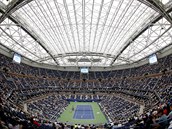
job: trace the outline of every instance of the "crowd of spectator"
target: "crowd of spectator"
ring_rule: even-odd
[[[134,128],[135,129],[172,129],[172,99],[171,99],[167,101],[163,103],[162,103],[158,106],[155,107],[148,112],[145,113],[139,116],[140,117],[135,117],[133,126]]]
[[[146,64],[139,67],[119,70],[103,71],[90,71],[89,74],[82,74],[77,71],[63,71],[32,67],[28,65],[24,64],[18,64],[12,63],[12,59],[0,54],[0,93],[1,98],[3,98],[7,101],[12,102],[17,105],[22,103],[24,101],[33,98],[31,97],[39,96],[44,94],[57,92],[64,91],[70,91],[70,93],[80,92],[81,93],[93,93],[93,94],[101,92],[108,93],[118,93],[122,95],[122,96],[126,96],[134,100],[140,101],[144,103],[145,107],[145,111],[149,111],[149,109],[157,108],[159,104],[164,103],[171,99],[172,91],[172,55],[166,56],[158,60],[158,64],[152,65]],[[133,113],[135,114],[138,109],[138,105],[133,104],[127,101],[121,100],[121,98],[117,98],[113,97],[109,98],[109,96],[104,96],[101,103],[106,112],[114,122],[117,118],[125,119]],[[42,113],[44,117],[53,119],[57,116],[53,116],[54,112],[47,113],[49,109],[45,109],[44,104],[48,104],[52,106],[52,110],[56,107],[51,104],[55,103],[58,104],[63,98],[55,95],[56,99],[54,102],[52,97],[50,95],[48,98],[41,100],[32,103],[29,108],[33,108],[33,105],[42,104],[38,106],[40,106],[43,111]],[[67,104],[65,101],[57,110],[61,111]],[[83,99],[87,96],[75,96]],[[117,109],[121,109],[119,114],[116,113]],[[120,107],[123,105],[127,106],[125,108]],[[86,97],[92,97],[91,95]],[[159,114],[155,117],[159,117]],[[157,111],[159,113],[159,108]],[[126,111],[123,111],[124,108]],[[69,97],[73,97],[72,95]]]
[[[13,106],[13,104],[8,104],[1,101],[0,104],[0,129],[86,129],[107,128],[103,125],[89,125],[71,124],[69,126],[69,124],[58,122],[53,122],[48,120],[42,119],[37,118],[39,117],[32,116],[29,114],[27,114],[16,107]]]
[[[55,70],[40,68],[33,67],[25,64],[20,64],[20,65],[13,63],[12,64],[12,59],[1,54],[0,55],[0,61],[1,59],[0,65],[2,69],[5,68],[6,68],[6,70],[11,72],[13,73],[17,73],[26,75],[42,77],[57,78],[67,79],[74,80],[74,79],[79,80],[84,78],[85,79],[90,79],[88,80],[97,79],[118,78],[125,77],[130,77],[141,76],[145,74],[146,73],[152,74],[155,73],[159,73],[159,72],[164,70],[164,69],[168,70],[172,69],[171,62],[172,64],[172,55],[169,55],[162,58],[158,60],[158,64],[151,65],[147,64],[144,65],[139,67],[133,68],[124,69],[120,70],[103,71],[99,71],[93,72],[95,71],[90,71],[89,74],[80,74],[80,72],[78,71],[63,71]]]
[[[1,97],[0,100],[0,129],[101,129],[110,129],[112,126],[112,124],[105,123],[104,125],[97,125],[91,124],[87,125],[75,124],[68,124],[55,121],[49,121],[48,119],[44,119],[44,117],[39,117],[39,116],[24,112],[19,108],[12,103],[7,102],[6,99],[7,98]],[[71,95],[68,96],[64,95],[65,98],[71,97]],[[30,110],[33,110],[34,107],[33,108],[31,105]],[[45,101],[49,99],[44,99],[42,100]],[[93,95],[92,97],[94,98]],[[50,98],[52,97],[47,97]],[[63,101],[65,101],[64,99]],[[56,96],[57,98],[57,95]]]
[[[104,111],[111,119],[114,122],[121,122],[121,123],[126,121],[129,119],[127,118],[133,117],[137,115],[138,115],[140,107],[140,106],[136,104],[123,99],[115,96],[108,95],[106,96],[102,96],[101,99],[102,101],[100,103],[101,107]]]
[[[49,96],[43,99],[35,101],[29,104],[28,105],[28,111],[31,113],[36,113],[36,115],[40,118],[42,118],[47,119],[52,121],[56,121],[57,119],[60,115],[65,109],[66,106],[67,108],[68,102],[63,99],[61,95],[52,95],[50,96]]]
[[[105,123],[104,125],[89,125],[71,124],[61,123],[56,121],[56,122],[49,121],[44,119],[41,119],[35,116],[31,116],[30,114],[27,114],[19,109],[20,108],[16,107],[11,103],[5,102],[5,98],[1,98],[3,99],[0,99],[0,128],[3,129],[94,129],[98,128],[105,129],[132,129],[130,128],[137,129],[171,129],[172,127],[172,99],[171,99],[164,103],[162,103],[158,106],[150,110],[150,111],[140,115],[130,116],[130,117],[126,116],[126,118],[128,117],[128,122],[122,122],[122,120],[120,125],[118,120],[118,122]],[[114,97],[107,96],[109,97],[101,96],[100,97],[100,98],[104,97],[104,101],[108,99],[108,98],[111,99]],[[120,111],[120,115],[121,113],[126,115],[124,109],[124,113]],[[126,110],[128,110],[126,105]],[[103,105],[106,106],[110,106],[108,105]],[[132,107],[128,105],[129,106],[128,108]],[[115,99],[119,99],[121,98],[117,98]],[[100,103],[104,103],[106,102],[102,102]],[[108,107],[111,108],[113,107]]]

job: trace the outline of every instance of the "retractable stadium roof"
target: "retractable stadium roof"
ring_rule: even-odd
[[[105,67],[126,64],[130,64],[139,61],[147,56],[171,45],[172,43],[172,31],[171,27],[172,21],[171,15],[172,7],[172,0],[7,0],[0,0],[0,47],[10,49],[35,62],[53,65],[64,66],[101,66]]]

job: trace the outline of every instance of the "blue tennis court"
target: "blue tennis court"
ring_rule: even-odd
[[[94,119],[94,114],[93,113],[92,106],[90,105],[77,105],[76,110],[75,108],[75,112],[73,118],[76,119]]]

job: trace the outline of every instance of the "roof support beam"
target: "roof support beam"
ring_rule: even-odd
[[[144,25],[140,31],[135,31],[137,32],[133,33],[133,36],[129,38],[123,47],[118,53],[114,59],[111,63],[111,67],[114,63],[119,57],[128,46],[136,39],[142,34],[149,28],[153,25],[151,24],[154,24],[158,21],[164,17],[164,15],[159,14],[158,16],[154,17],[154,19],[150,22]],[[164,7],[164,9],[166,13],[167,14],[171,12],[172,12],[172,5],[171,7],[172,2],[168,4],[170,5],[166,7]],[[144,2],[146,1],[138,0]],[[170,23],[171,24],[172,26],[172,23]]]
[[[89,53],[67,53],[63,55],[62,54],[56,55],[53,56],[56,58],[62,58],[76,56],[81,56],[82,54],[82,57],[95,56],[100,57],[98,58],[103,57],[107,59],[111,58],[112,60],[114,56],[114,55],[107,54],[101,53],[95,53],[91,52]],[[40,58],[39,60],[35,60],[39,62],[45,61],[51,59],[51,57],[49,56],[48,57]],[[119,61],[120,60],[125,61],[129,63],[134,62],[133,60],[130,60],[123,57],[120,57]]]
[[[2,20],[5,20],[6,16],[7,17],[16,24],[18,25],[38,43],[50,56],[55,62],[58,66],[59,64],[58,62],[51,53],[46,47],[44,44],[44,43],[41,39],[34,31],[35,30],[31,30],[31,27],[28,26],[26,22],[22,22],[22,20],[16,13],[15,15],[17,16],[13,17],[12,15],[9,15],[18,9],[20,8],[18,7],[23,7],[20,5],[24,5],[23,6],[28,3],[32,1],[33,0],[25,0],[19,1],[21,0],[17,0],[9,7],[10,8],[5,10],[5,5],[2,5],[2,3],[0,3],[0,12],[3,13],[3,14],[0,19],[0,23],[4,21]],[[17,2],[20,1],[19,3]]]
[[[170,15],[166,12],[165,5],[159,0],[137,0],[139,1],[153,9],[157,12],[159,12],[165,19],[166,17],[167,22],[168,20],[169,22],[172,26],[172,19]]]
[[[4,12],[2,16],[0,18],[0,23],[2,23],[5,19],[7,17],[18,9],[22,7],[26,4],[27,4],[33,0],[12,0],[8,5],[4,7]]]
[[[71,56],[69,57],[76,56],[81,56],[85,57],[90,56],[97,56],[107,58],[113,58],[114,56],[114,55],[99,53],[92,53],[94,52],[87,53],[83,53],[77,52],[79,53],[68,53],[64,54],[54,55],[55,58],[62,58],[67,57]],[[49,60],[51,57],[49,56],[48,57],[42,58],[41,57],[38,61],[37,59],[38,62]]]

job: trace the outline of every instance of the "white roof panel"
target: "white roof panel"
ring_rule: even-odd
[[[90,66],[110,66],[114,59],[120,52],[134,34],[141,30],[146,24],[150,23],[152,19],[160,13],[154,11],[153,9],[136,0],[60,0],[33,0],[33,1],[22,7],[11,15],[16,18],[26,26],[33,33],[39,37],[40,42],[36,41],[27,33],[24,30],[8,19],[1,23],[1,33],[0,41],[9,48],[37,62],[51,64],[55,64],[54,60],[56,60],[60,66],[81,66],[85,65]],[[137,61],[154,52],[163,48],[171,43],[171,30],[169,22],[163,18],[151,26],[129,45],[120,55],[114,63],[113,65],[119,64],[130,63]],[[100,59],[100,62],[71,62],[67,59],[83,59],[81,58],[94,59]],[[5,0],[1,2],[9,4]],[[161,2],[165,3],[169,2],[167,0]],[[51,59],[53,55],[54,59]]]

